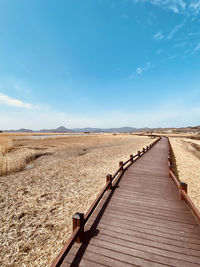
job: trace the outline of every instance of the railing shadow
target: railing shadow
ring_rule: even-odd
[[[88,246],[91,239],[99,234],[100,231],[97,228],[98,225],[109,203],[116,189],[119,188],[119,184],[122,178],[124,173],[122,173],[119,177],[115,184],[112,188],[110,193],[104,203],[102,207],[89,230],[84,233],[84,241],[81,245],[76,254],[70,266],[78,266]]]

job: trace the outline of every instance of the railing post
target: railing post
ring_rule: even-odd
[[[187,193],[187,184],[183,182],[181,182],[180,185],[180,195],[181,199],[183,199],[182,192],[182,191],[186,191],[184,192]]]
[[[121,173],[124,171],[123,166],[123,161],[120,161],[119,163],[119,167],[121,168],[120,174]]]
[[[142,152],[138,151],[138,155],[140,158],[140,153]]]
[[[112,189],[112,175],[111,174],[107,174],[106,177],[106,183],[110,182],[108,188],[108,189]]]
[[[145,148],[143,148],[143,153],[145,153]]]
[[[172,164],[171,157],[169,154],[168,158],[168,162],[170,165],[169,166],[173,165]]]
[[[170,160],[168,158],[168,163],[169,169],[171,169],[172,171],[173,166]]]
[[[133,155],[132,154],[130,155],[131,163],[133,163]]]
[[[146,151],[148,151],[149,147],[147,145],[146,147]]]
[[[83,241],[84,233],[84,214],[82,213],[77,212],[72,216],[73,222],[73,231],[74,231],[76,227],[80,227],[80,230],[79,235],[76,240],[77,243],[81,243]]]

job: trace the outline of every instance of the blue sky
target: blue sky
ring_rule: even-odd
[[[0,0],[0,129],[19,128],[23,127],[35,129],[46,128],[53,128],[63,125],[69,128],[90,126],[95,127],[118,127],[123,126],[146,127],[163,127],[195,125],[200,125],[200,0],[161,0],[62,0],[58,1],[48,0],[14,0],[10,1]]]

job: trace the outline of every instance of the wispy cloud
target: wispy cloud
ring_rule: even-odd
[[[123,17],[121,18],[128,19],[129,19],[129,16],[125,13],[124,12],[121,16]]]
[[[29,109],[33,107],[31,104],[23,102],[23,101],[13,98],[10,97],[4,94],[0,93],[0,103],[10,106],[23,108],[27,108]]]
[[[188,39],[193,37],[196,36],[200,35],[200,31],[196,31],[198,32],[191,32],[187,33],[185,37],[184,38],[184,39]]]
[[[198,43],[195,47],[192,52],[192,54],[194,54],[200,50],[200,43]]]
[[[193,2],[192,0],[192,4],[191,2],[189,6],[195,13],[199,13],[200,11],[200,0],[195,0]]]
[[[185,22],[182,23],[177,25],[173,28],[169,34],[168,33],[167,39],[170,39],[168,40],[172,39],[172,38],[177,31],[183,27]]]
[[[171,11],[176,14],[181,14],[189,16],[193,16],[199,14],[200,12],[200,0],[192,0],[188,1],[184,0],[132,0],[133,3],[139,4],[144,3],[148,3],[161,8],[164,9]]]
[[[156,66],[151,63],[151,62],[147,62],[143,67],[137,67],[135,71],[136,72],[131,73],[129,77],[129,79],[134,79],[135,77],[135,75],[140,75],[145,72],[146,72],[151,68],[155,67]]]
[[[136,68],[136,72],[138,75],[142,74],[143,70],[141,67],[137,67],[139,68]]]
[[[154,34],[153,38],[156,40],[162,40],[164,37],[163,33],[161,32],[163,31],[161,31],[157,32],[156,34]]]
[[[175,25],[175,27],[171,30],[167,36],[166,38],[161,30],[154,34],[153,37],[155,40],[161,40],[166,39],[171,40],[175,34],[175,33],[179,31],[179,29],[180,29],[184,26],[185,22],[185,20],[183,23]]]
[[[184,12],[186,8],[186,2],[182,0],[133,0],[134,3],[149,3],[155,6],[158,6],[164,9],[167,9],[175,13]]]

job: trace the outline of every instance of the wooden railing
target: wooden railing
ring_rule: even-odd
[[[189,196],[188,196],[187,192],[188,186],[185,182],[181,182],[175,175],[173,172],[172,167],[173,167],[172,162],[172,155],[171,155],[173,150],[172,149],[171,144],[168,137],[169,147],[170,147],[168,160],[169,168],[169,176],[170,176],[177,187],[179,191],[180,198],[183,200],[185,200],[189,207],[190,207],[198,222],[199,224],[200,222],[200,213],[198,209],[196,207]]]
[[[109,174],[106,177],[106,183],[97,198],[89,209],[86,214],[85,214],[78,212],[74,214],[72,218],[73,222],[73,232],[65,245],[59,254],[54,260],[51,265],[51,267],[59,267],[75,242],[79,243],[83,241],[84,237],[84,227],[90,217],[100,201],[107,190],[112,189],[112,184],[114,179],[116,180],[115,181],[119,179],[128,168],[139,158],[143,155],[157,143],[157,142],[162,138],[157,136],[158,138],[152,143],[141,151],[140,151],[135,155],[130,155],[130,157],[126,162],[120,161],[119,164],[119,168],[113,175]]]

